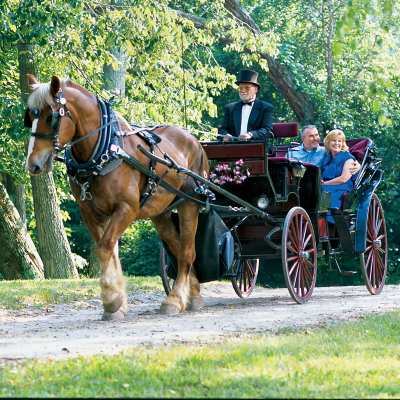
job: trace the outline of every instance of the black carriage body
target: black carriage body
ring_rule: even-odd
[[[265,142],[237,142],[236,143],[208,142],[202,143],[210,161],[211,168],[215,167],[215,163],[232,163],[241,158],[251,174],[242,184],[226,183],[223,188],[255,206],[261,197],[267,198],[269,204],[264,210],[274,218],[277,224],[273,224],[253,215],[242,215],[234,208],[230,211],[223,212],[221,215],[228,226],[232,227],[239,223],[235,231],[241,244],[241,253],[243,257],[249,257],[273,259],[281,257],[281,228],[290,209],[296,206],[304,208],[312,218],[313,225],[317,226],[317,216],[319,205],[320,172],[318,167],[293,160],[290,160],[283,156],[289,145],[274,146],[272,151]],[[223,195],[217,194],[216,204],[231,205],[230,200]]]
[[[247,297],[255,286],[260,258],[267,259],[266,266],[280,264],[290,294],[296,302],[303,303],[311,297],[316,280],[317,266],[317,255],[324,255],[329,265],[342,274],[353,274],[354,264],[358,262],[367,287],[371,294],[377,294],[383,289],[387,266],[387,238],[383,210],[375,191],[382,178],[382,172],[379,168],[380,159],[376,155],[373,142],[366,138],[348,140],[349,150],[361,164],[353,191],[344,196],[341,209],[329,209],[330,200],[327,193],[321,192],[320,168],[285,157],[288,149],[299,143],[284,144],[279,142],[282,138],[297,136],[297,124],[274,124],[275,140],[265,142],[203,142],[202,145],[208,156],[211,172],[220,164],[233,164],[240,159],[243,163],[242,170],[247,168],[250,174],[241,184],[229,182],[209,187],[217,197],[209,205],[215,208],[226,226],[230,229],[235,241],[235,253],[233,266],[218,269],[230,277],[236,293],[242,297]],[[334,234],[328,229],[326,217],[329,210],[335,219]],[[264,199],[264,207],[260,208],[260,199]],[[241,200],[240,204],[234,201],[234,196]],[[168,262],[160,263],[167,268]],[[161,255],[162,261],[165,256],[164,250]],[[198,263],[197,269],[205,267]]]

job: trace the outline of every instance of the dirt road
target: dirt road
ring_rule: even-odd
[[[312,298],[307,304],[297,305],[292,301],[286,289],[271,289],[257,288],[250,298],[245,300],[237,298],[230,284],[221,282],[203,285],[203,293],[205,300],[205,308],[198,312],[189,312],[170,317],[159,314],[158,309],[165,293],[158,292],[148,293],[140,292],[129,294],[130,309],[126,319],[121,322],[100,322],[102,309],[100,299],[66,305],[58,305],[46,310],[28,309],[16,312],[0,310],[0,361],[28,358],[62,358],[80,355],[99,354],[114,354],[126,348],[141,345],[155,346],[173,343],[194,342],[213,342],[229,336],[237,336],[260,332],[274,332],[283,328],[299,329],[309,326],[317,326],[355,318],[366,314],[381,313],[400,308],[400,286],[387,285],[379,296],[370,296],[364,286],[316,288]]]

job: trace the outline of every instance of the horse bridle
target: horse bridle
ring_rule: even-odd
[[[33,137],[44,140],[51,140],[54,149],[56,153],[58,153],[64,150],[66,146],[61,146],[59,142],[59,130],[62,117],[67,116],[70,118],[74,125],[76,125],[75,121],[73,120],[71,112],[67,109],[66,100],[64,94],[61,87],[58,92],[54,98],[57,107],[52,107],[52,117],[50,126],[52,130],[51,132],[40,132],[36,131],[31,133],[31,137]],[[40,119],[40,110],[36,108],[28,110],[32,113],[34,119]],[[30,126],[25,123],[25,126]]]
[[[113,121],[108,122],[107,124],[103,124],[98,128],[75,140],[65,145],[61,146],[59,142],[59,129],[62,117],[66,116],[70,118],[73,124],[76,126],[76,124],[72,117],[71,111],[67,109],[67,101],[65,97],[62,89],[60,88],[58,92],[54,98],[55,102],[58,106],[58,108],[52,107],[52,118],[50,126],[53,131],[48,133],[42,132],[31,132],[31,137],[33,137],[44,140],[52,140],[53,148],[56,153],[63,151],[68,147],[71,147],[80,142],[96,134],[102,130],[106,126],[112,124]],[[40,115],[40,110],[36,108],[28,110],[31,112],[35,119],[39,119]],[[32,125],[28,125],[25,122],[25,127],[29,127]]]

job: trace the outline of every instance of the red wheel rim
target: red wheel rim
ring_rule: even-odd
[[[236,293],[239,297],[244,298],[248,297],[252,292],[255,286],[257,278],[259,267],[259,259],[242,259],[238,258],[235,262],[237,267],[233,267],[236,269],[235,276],[231,279],[233,287]]]
[[[387,271],[387,235],[384,214],[379,198],[374,193],[369,206],[368,213],[367,225],[366,246],[365,250],[361,257],[361,265],[364,278],[367,288],[371,294],[378,294],[382,291],[384,284]]]
[[[283,271],[287,287],[292,298],[298,303],[303,303],[309,300],[315,287],[317,268],[317,250],[314,230],[310,219],[305,210],[300,207],[295,207],[291,209],[286,217],[282,234],[282,261]]]

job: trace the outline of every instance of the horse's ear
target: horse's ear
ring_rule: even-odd
[[[51,80],[50,88],[51,94],[53,97],[56,96],[59,91],[61,85],[60,80],[57,76],[53,76]]]
[[[35,76],[31,74],[27,74],[27,76],[28,84],[31,90],[33,90],[33,86],[39,83]]]

